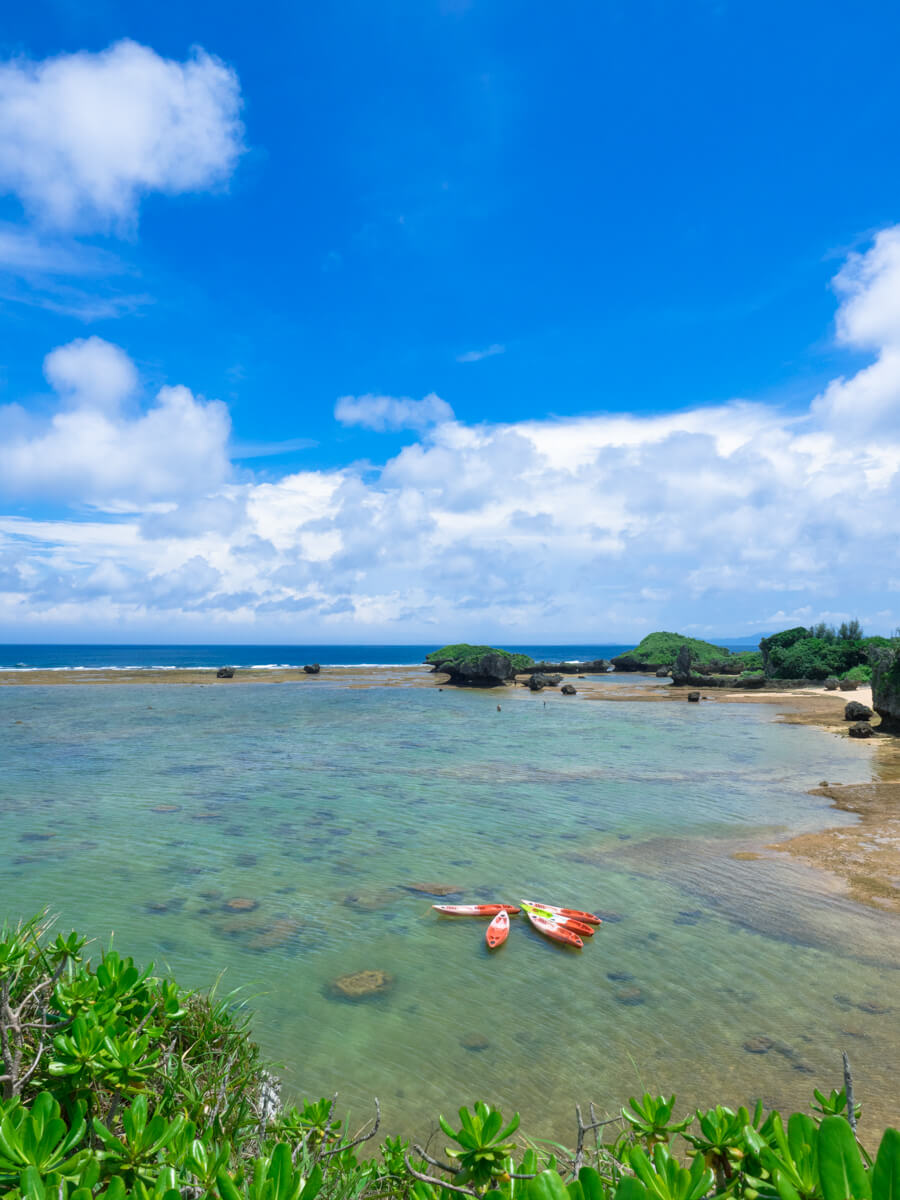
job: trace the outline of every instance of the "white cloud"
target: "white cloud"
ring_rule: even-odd
[[[118,347],[98,337],[94,336],[86,339],[79,339],[51,351],[44,360],[44,372],[48,381],[70,407],[101,411],[110,414],[117,413],[122,402],[137,388],[138,377],[134,364],[125,352]]]
[[[840,338],[872,355],[871,364],[831,385],[800,414],[743,401],[647,417],[623,414],[476,425],[456,421],[444,400],[345,396],[335,408],[338,420],[377,429],[412,428],[423,433],[376,471],[308,469],[267,483],[226,475],[227,412],[181,388],[163,389],[149,409],[128,410],[140,400],[122,353],[93,338],[53,352],[47,374],[67,395],[67,405],[44,423],[14,404],[0,411],[0,481],[17,503],[39,492],[121,509],[115,522],[0,519],[0,628],[41,635],[98,632],[111,620],[146,636],[248,636],[326,641],[338,633],[361,640],[578,638],[634,637],[659,626],[738,634],[845,612],[884,632],[898,624],[896,515],[900,504],[900,375],[893,375],[900,342],[887,310],[900,286],[895,231],[888,231],[838,277]]]
[[[0,189],[17,195],[28,213],[50,229],[83,230],[127,229],[134,226],[141,197],[152,190],[171,194],[209,189],[226,182],[242,150],[239,85],[235,73],[218,59],[197,48],[184,63],[165,59],[149,48],[125,39],[99,53],[64,54],[38,62],[20,58],[0,65]]]
[[[226,407],[218,401],[204,402],[182,386],[161,388],[150,408],[133,414],[121,411],[123,402],[137,390],[137,371],[124,351],[94,336],[55,349],[45,359],[45,374],[65,405],[46,421],[30,415],[19,405],[0,406],[0,491],[16,498],[39,497],[114,509],[135,509],[155,501],[180,499],[216,488],[226,480],[230,470],[226,449],[231,424]]]
[[[495,343],[482,350],[473,350],[458,355],[456,361],[460,363],[471,363],[479,361],[485,358],[503,354],[506,348],[504,345]]]
[[[418,401],[405,397],[396,397],[366,394],[358,397],[350,396],[340,397],[335,406],[335,418],[344,425],[357,425],[377,431],[397,430],[406,428],[421,431],[432,425],[452,421],[454,416],[452,408],[433,392]]]

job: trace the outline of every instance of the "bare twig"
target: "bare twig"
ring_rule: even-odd
[[[380,1106],[377,1096],[374,1099],[376,1113],[372,1127],[368,1132],[363,1132],[359,1135],[349,1142],[341,1144],[335,1149],[326,1152],[320,1156],[320,1160],[329,1158],[364,1142],[369,1140],[375,1136],[380,1125],[381,1115]]]
[[[408,1170],[413,1177],[419,1180],[459,1194],[473,1197],[477,1200],[481,1200],[480,1195],[476,1191],[449,1183],[437,1177],[430,1176],[416,1170],[410,1162],[408,1152],[404,1152],[404,1161]],[[425,1157],[422,1150],[417,1144],[412,1148],[419,1154]]]
[[[855,1112],[852,1075],[848,1056],[846,1052],[842,1052],[843,1071],[848,1121],[855,1136],[857,1132],[857,1122]]]

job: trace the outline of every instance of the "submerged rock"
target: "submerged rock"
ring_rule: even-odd
[[[489,1040],[485,1035],[478,1033],[469,1033],[460,1039],[460,1045],[465,1049],[471,1052],[480,1052],[489,1048],[490,1044]]]
[[[330,988],[331,993],[338,998],[349,1000],[359,1000],[384,995],[392,989],[395,977],[380,969],[368,969],[340,977],[332,981]]]
[[[374,890],[348,893],[341,900],[342,905],[355,910],[366,912],[372,912],[388,908],[397,903],[398,893],[391,889]]]
[[[276,920],[269,928],[261,932],[248,943],[249,949],[257,951],[267,950],[282,945],[292,937],[300,927],[298,922],[292,918],[287,917]]]
[[[641,1005],[646,1003],[646,996],[639,987],[635,986],[621,989],[614,994],[614,997],[618,1003],[629,1006]]]
[[[251,912],[255,910],[259,907],[259,901],[254,899],[243,897],[237,897],[229,899],[225,903],[225,908],[232,912]]]
[[[774,1045],[773,1039],[763,1035],[748,1038],[743,1044],[743,1049],[749,1053],[758,1054],[766,1053],[772,1049]]]

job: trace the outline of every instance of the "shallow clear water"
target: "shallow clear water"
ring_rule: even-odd
[[[826,800],[806,794],[821,778],[851,782],[870,778],[867,749],[808,727],[777,724],[768,706],[543,701],[525,693],[399,688],[347,689],[322,678],[315,686],[244,684],[239,687],[129,686],[0,688],[1,909],[28,914],[47,904],[69,924],[172,969],[188,984],[210,984],[221,971],[254,995],[256,1033],[296,1091],[315,1096],[336,1091],[361,1119],[372,1094],[380,1095],[388,1131],[424,1132],[435,1113],[478,1096],[521,1109],[533,1132],[572,1138],[572,1106],[578,1100],[613,1108],[641,1086],[678,1091],[686,1103],[762,1098],[771,1103],[805,1103],[813,1086],[838,1084],[842,1047],[851,1053],[859,1091],[874,1118],[897,1120],[893,1072],[898,1046],[895,1011],[899,997],[897,922],[829,893],[827,880],[779,855],[758,861],[734,860],[734,852],[836,822]],[[611,914],[582,953],[559,949],[516,921],[507,944],[492,956],[483,947],[483,922],[439,917],[409,885],[419,881],[457,886],[465,899],[537,897]],[[333,978],[370,967],[393,976],[393,987],[377,999],[353,1003],[334,998]],[[762,1035],[775,1041],[766,1054],[749,1053],[743,1043]],[[259,904],[246,915],[226,910],[226,900],[241,897]]]

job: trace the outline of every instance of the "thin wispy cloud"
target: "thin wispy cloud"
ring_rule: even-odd
[[[457,356],[456,361],[459,363],[471,363],[483,360],[483,359],[505,353],[506,347],[502,344],[493,344],[484,349],[468,351]]]

